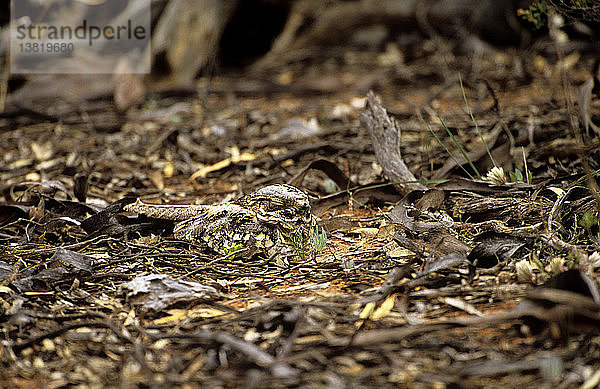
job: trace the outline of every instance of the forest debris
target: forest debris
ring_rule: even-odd
[[[592,91],[594,87],[594,79],[590,79],[579,87],[576,94],[576,97],[578,105],[580,118],[582,122],[584,129],[589,136],[589,128],[591,127],[596,134],[600,136],[600,128],[592,120],[591,106],[592,96]]]
[[[392,294],[385,299],[378,307],[375,301],[367,303],[359,315],[362,320],[356,322],[355,325],[359,329],[363,324],[365,319],[369,319],[374,321],[378,321],[389,314],[393,308],[396,300],[396,295]]]
[[[377,203],[386,202],[393,203],[402,199],[395,189],[388,185],[383,186],[375,185],[361,185],[350,190],[345,189],[333,194],[321,197],[311,203],[314,215],[320,215],[327,210],[342,204],[348,203],[348,201],[352,201],[352,204],[362,206],[369,203]]]
[[[89,174],[81,172],[74,174],[73,179],[73,192],[75,197],[79,202],[84,203],[86,202],[86,198],[89,188]]]
[[[122,230],[122,226],[115,220],[115,215],[123,210],[123,208],[126,204],[134,202],[134,199],[130,198],[125,198],[108,206],[99,212],[96,213],[82,221],[80,226],[89,234],[102,231],[107,232],[112,227],[116,229],[115,231]]]
[[[3,271],[0,272],[0,276],[12,281],[12,285],[22,292],[53,290],[56,283],[74,280],[77,277],[89,277],[92,273],[92,258],[83,254],[62,248],[57,248],[51,258],[34,267],[25,269],[16,273],[17,268],[13,268],[11,273],[7,273],[7,269],[5,265]],[[11,280],[14,276],[15,280]]]
[[[515,252],[526,243],[518,238],[508,234],[498,233],[492,231],[488,231],[481,234],[474,238],[477,244],[468,255],[468,259],[477,267],[486,268],[490,268],[501,262],[508,260]]]
[[[281,129],[281,130],[273,136],[277,139],[285,139],[300,140],[307,137],[314,136],[318,136],[322,131],[322,129],[318,122],[317,118],[314,117],[307,120],[303,118],[292,118],[287,121]]]
[[[191,309],[170,309],[165,312],[169,315],[153,320],[153,323],[157,325],[176,325],[185,320],[203,318],[222,317],[227,314],[231,317],[231,314],[223,309],[211,308],[201,306],[199,307],[195,307]]]
[[[548,329],[543,322],[549,322],[558,328],[563,335],[570,334],[574,332],[600,335],[600,305],[591,298],[579,293],[561,289],[555,289],[544,285],[528,292],[526,298],[512,311],[523,314],[525,324],[536,332],[543,332]],[[539,310],[542,315],[532,315],[526,314],[526,311]],[[555,331],[551,326],[550,330]]]
[[[26,218],[29,214],[31,207],[20,205],[12,205],[0,204],[0,225],[4,225],[10,222],[16,221],[20,218]]]
[[[407,201],[409,196],[406,196],[403,200],[394,207],[389,214],[389,216],[393,223],[400,225],[415,234],[441,230],[452,225],[452,223],[446,223],[443,221],[432,221],[424,222],[416,221],[416,218],[410,215],[410,205]]]
[[[72,273],[78,274],[79,273],[84,273],[91,274],[92,270],[92,258],[86,255],[76,252],[62,248],[58,248],[53,255],[49,260],[49,265],[55,264],[55,266],[64,266]]]
[[[389,179],[400,192],[405,193],[411,190],[422,190],[426,189],[424,185],[420,184],[404,163],[401,152],[401,130],[399,125],[396,120],[388,115],[379,98],[375,95],[373,91],[369,91],[367,95],[368,104],[366,109],[360,116],[362,124],[369,132],[377,159]]]
[[[271,370],[272,374],[276,377],[283,378],[289,378],[298,375],[298,371],[287,364],[279,361],[256,345],[234,336],[228,333],[220,331],[209,335],[210,339],[228,346],[246,355],[250,360],[254,361],[257,365],[267,367]],[[199,337],[205,340],[206,336],[204,334]]]
[[[340,170],[336,164],[325,159],[319,159],[311,162],[303,169],[294,176],[288,183],[295,186],[301,186],[303,180],[309,170],[313,169],[321,171],[337,184],[338,188],[343,191],[347,189],[351,186],[353,186],[352,182],[348,179],[344,173]]]
[[[179,280],[164,274],[149,274],[147,275],[138,277],[129,282],[122,284],[121,289],[129,301],[142,309],[158,312],[177,303],[204,300],[212,301],[220,297],[218,291],[212,287],[195,282]]]
[[[554,276],[545,283],[542,287],[552,288],[574,292],[591,298],[598,304],[600,304],[600,293],[592,278],[588,277],[580,269],[570,269]]]
[[[466,302],[462,299],[458,298],[446,297],[440,299],[445,303],[458,309],[460,309],[472,315],[483,316],[482,312],[474,307],[473,305]]]
[[[483,376],[498,376],[522,373],[526,371],[538,370],[542,373],[546,371],[552,372],[553,376],[561,377],[563,366],[562,358],[555,356],[547,356],[532,360],[522,360],[514,362],[509,362],[493,360],[472,363],[457,373],[462,376],[482,375]],[[548,368],[549,364],[553,368]]]
[[[197,178],[205,178],[207,174],[216,171],[223,169],[233,164],[244,161],[244,162],[256,160],[256,155],[245,152],[240,154],[239,148],[235,146],[230,147],[231,156],[212,165],[207,166],[202,168],[198,170],[190,176],[191,181]]]
[[[420,277],[451,267],[468,263],[468,260],[464,253],[458,252],[453,252],[439,258],[428,259],[425,263],[422,271],[421,271],[416,274]]]

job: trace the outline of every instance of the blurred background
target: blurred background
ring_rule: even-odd
[[[575,117],[588,137],[598,132],[598,87],[599,30],[598,6],[591,2],[504,0],[339,0],[156,0],[151,2],[151,74],[93,74],[11,74],[7,66],[8,1],[1,1],[2,28],[0,98],[0,130],[4,131],[4,160],[11,177],[18,181],[34,164],[59,159],[67,165],[62,171],[53,165],[37,171],[43,178],[83,171],[101,188],[115,176],[125,177],[117,192],[105,192],[101,197],[118,198],[118,192],[141,186],[161,190],[177,186],[189,190],[189,176],[197,189],[241,183],[256,185],[289,180],[315,158],[328,157],[356,184],[369,184],[383,177],[370,148],[370,141],[359,121],[367,92],[372,89],[382,96],[387,110],[403,122],[404,159],[419,179],[438,179],[461,171],[452,166],[440,170],[448,157],[432,135],[446,136],[440,118],[467,144],[475,133],[473,123],[465,114],[463,91],[486,132],[490,133],[499,116],[506,124],[492,152],[508,172],[523,167],[523,153],[531,153],[533,173],[556,174],[570,169],[545,159],[559,147],[568,158],[578,147],[553,144],[546,149],[534,146],[573,134],[568,124]],[[306,185],[319,193],[332,193],[343,181],[321,177]],[[49,10],[60,9],[65,20],[85,17],[80,8],[64,9],[63,1],[44,1]],[[119,19],[136,19],[136,8],[124,2]],[[132,171],[122,171],[124,162],[137,154]],[[97,160],[116,158],[122,165],[101,165]],[[237,170],[213,168],[216,163],[237,166]],[[480,169],[484,172],[492,166],[482,158]],[[566,102],[578,105],[578,111],[566,107]],[[9,166],[20,166],[21,174]],[[425,130],[425,121],[434,131]],[[72,139],[88,139],[72,144]]]
[[[137,86],[122,93],[117,99],[118,108],[123,110],[142,100],[145,93],[141,88],[150,85],[160,89],[194,88],[194,79],[223,75],[235,75],[272,82],[274,88],[285,86],[293,88],[312,69],[321,76],[328,74],[334,77],[311,79],[317,92],[335,88],[335,78],[341,64],[363,68],[364,77],[354,81],[348,86],[363,91],[377,82],[395,82],[403,78],[407,81],[415,76],[401,66],[411,64],[424,58],[445,61],[444,66],[452,66],[452,60],[448,55],[467,55],[473,60],[472,67],[476,68],[478,58],[511,48],[523,55],[535,53],[553,53],[554,49],[548,39],[547,17],[551,14],[562,14],[570,42],[563,42],[565,50],[595,51],[598,46],[598,5],[589,2],[510,0],[433,0],[427,1],[405,0],[349,0],[345,1],[295,0],[170,0],[153,0],[152,5],[152,74],[139,80],[128,79]],[[30,81],[32,86],[8,101],[23,101],[68,94],[70,98],[87,98],[104,94],[124,81],[105,78],[67,77],[32,77],[8,76],[4,70],[3,101]],[[7,24],[9,20],[9,0],[0,2],[3,43],[0,48],[3,60],[7,58]],[[386,81],[378,80],[370,71],[374,65],[395,66],[395,70]],[[68,79],[66,87],[56,88],[52,80]],[[44,2],[43,6],[51,9],[61,4],[59,0]],[[135,18],[132,9],[124,4],[124,17]],[[61,9],[66,19],[73,18],[68,9]],[[522,69],[515,77],[526,77],[527,67]],[[74,6],[71,12],[79,12]]]

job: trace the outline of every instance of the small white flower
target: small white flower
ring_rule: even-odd
[[[523,283],[532,283],[534,279],[533,271],[530,263],[526,260],[521,260],[515,264],[516,272],[518,280]]]
[[[549,267],[550,271],[551,274],[554,275],[558,274],[565,270],[563,258],[559,257],[552,257],[550,261]]]
[[[500,185],[506,183],[506,179],[504,171],[502,167],[499,167],[495,166],[485,175],[485,180],[489,181],[495,184]]]
[[[589,260],[593,267],[595,268],[599,268],[600,266],[600,253],[597,251],[596,251],[589,256]]]

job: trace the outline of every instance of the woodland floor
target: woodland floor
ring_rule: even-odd
[[[514,49],[498,50],[476,58],[424,46],[402,59],[397,52],[344,51],[323,53],[269,72],[201,78],[196,89],[180,90],[157,84],[141,106],[119,114],[105,95],[74,104],[60,98],[44,103],[8,106],[0,120],[0,309],[2,336],[0,387],[340,387],[595,387],[600,381],[600,306],[598,302],[599,193],[588,182],[599,170],[599,135],[572,127],[577,108],[567,106],[590,75],[595,54],[568,51],[560,61],[551,48],[520,52]],[[123,197],[140,197],[149,202],[215,203],[232,199],[270,183],[293,183],[311,196],[313,210],[329,239],[317,257],[281,268],[270,262],[219,258],[191,243],[174,240],[169,228],[143,227],[135,216],[121,211]],[[402,155],[408,167],[430,190],[403,194],[385,180],[367,131],[359,121],[368,89],[373,89],[402,129]],[[463,165],[473,180],[452,161],[449,151],[460,161],[460,154],[440,120],[467,151],[482,176],[493,166],[469,116],[458,77],[460,73],[473,116],[498,166],[503,167],[508,183],[495,185],[477,178],[469,164]],[[200,283],[215,289],[155,278],[153,293],[143,293],[127,282],[152,274]],[[598,122],[600,103],[591,102],[592,119]]]

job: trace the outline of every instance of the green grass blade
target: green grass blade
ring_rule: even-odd
[[[441,121],[442,125],[452,140],[472,169],[478,178],[481,178],[481,175],[478,170],[468,156],[466,152],[462,146],[457,140],[445,123],[440,117],[437,118]],[[457,160],[456,162],[462,169],[462,164],[459,164]],[[473,178],[470,174],[469,177]],[[464,168],[462,170],[466,171]]]
[[[429,131],[430,131],[437,141],[443,148],[456,164],[458,166],[465,172],[470,179],[474,179],[474,177],[469,173],[449,150],[433,130],[429,124],[429,123],[425,122],[423,118],[421,117],[422,122],[425,124]],[[447,128],[446,131],[450,131]]]
[[[464,101],[468,112],[471,119],[475,126],[476,131],[479,136],[494,167],[497,167],[497,164],[492,156],[486,141],[484,139],[470,107],[468,102],[460,73],[458,75],[461,89]]]

